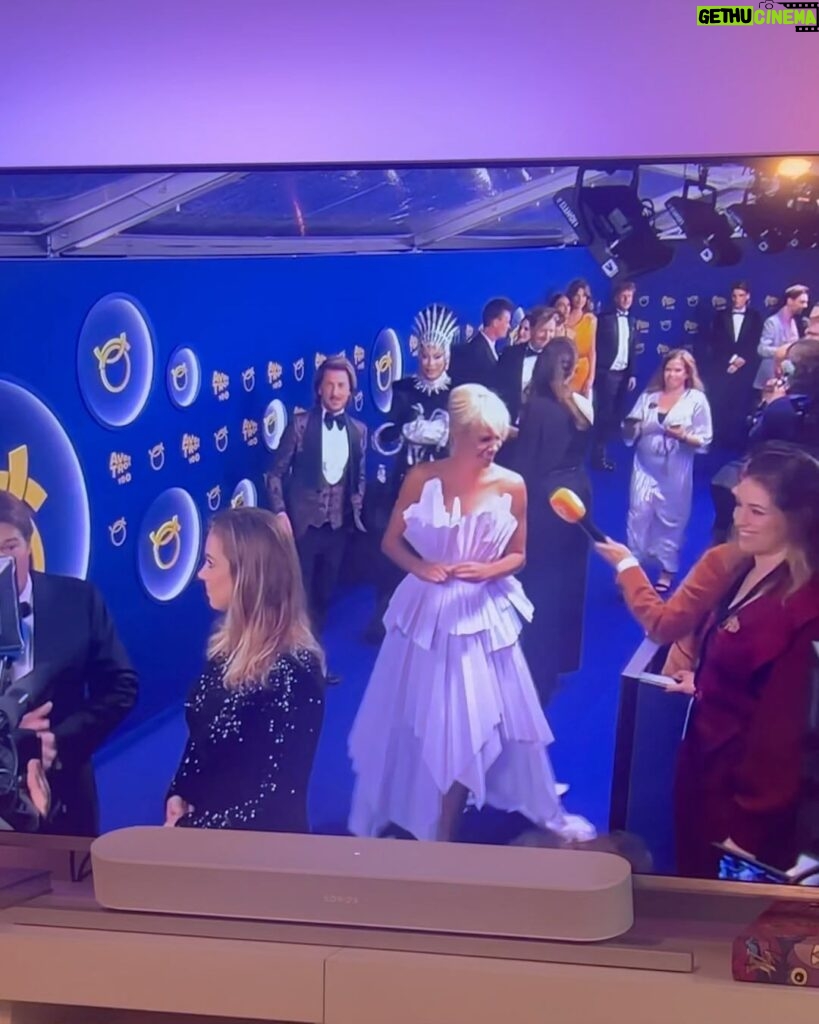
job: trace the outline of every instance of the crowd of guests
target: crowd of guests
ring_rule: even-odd
[[[666,350],[646,389],[636,392],[635,284],[616,283],[610,309],[597,313],[586,281],[578,281],[519,319],[506,298],[487,302],[479,331],[463,342],[454,314],[443,306],[427,307],[413,324],[417,372],[394,383],[392,407],[371,442],[393,465],[373,486],[366,481],[368,430],[347,411],[357,385],[354,367],[342,356],[326,359],[316,372],[314,408],[295,414],[265,475],[269,509],[232,508],[213,518],[199,576],[218,619],[207,648],[205,669],[186,702],[188,742],[167,795],[164,823],[171,826],[306,831],[308,782],[323,721],[325,686],[341,681],[326,666],[320,638],[348,547],[357,533],[377,537],[381,556],[376,616],[368,631],[380,650],[348,742],[356,780],[348,826],[354,834],[454,839],[467,804],[518,812],[566,844],[594,841],[591,823],[565,811],[547,752],[552,734],[544,712],[562,676],[580,667],[589,547],[585,533],[553,513],[549,496],[566,487],[592,510],[592,471],[612,471],[611,444],[617,434],[634,450],[625,546],[610,540],[595,547],[614,567],[626,604],[651,637],[672,646],[666,667],[673,689],[693,701],[679,758],[675,803],[679,872],[715,877],[715,842],[788,868],[800,850],[800,746],[806,730],[811,643],[819,638],[819,464],[816,460],[819,306],[800,323],[809,302],[803,285],[788,289],[782,309],[764,321],[749,308],[750,288],[738,281],[699,358],[684,348]],[[27,715],[19,738],[29,796],[44,830],[93,834],[97,826],[91,755],[134,705],[137,681],[99,596],[90,585],[71,581],[73,605],[88,609],[89,628],[58,628],[48,621],[51,583],[28,570],[34,523],[24,503],[0,493],[0,552],[14,557],[34,636],[71,666],[57,672],[49,701]],[[716,443],[727,456],[714,480],[717,542],[677,587],[681,546],[691,509],[695,458]]]

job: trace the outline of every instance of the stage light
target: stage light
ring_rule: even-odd
[[[630,184],[606,184],[591,186],[584,185],[583,180],[587,169],[580,168],[575,187],[560,190],[553,201],[577,234],[579,244],[588,247],[609,278],[631,277],[667,266],[673,257],[673,249],[657,237],[653,227],[654,213],[652,203],[639,199],[639,169],[633,170]],[[613,169],[605,168],[606,173],[613,174]]]
[[[811,169],[811,161],[805,158],[799,157],[783,158],[779,163],[777,169],[777,174],[780,176],[793,179],[798,179],[809,173]]]
[[[783,251],[788,243],[783,224],[788,208],[779,200],[763,197],[754,202],[749,202],[747,195],[744,200],[727,208],[726,215],[730,223],[741,230],[746,236],[752,240],[759,252],[771,254]]]
[[[700,166],[697,180],[686,178],[683,183],[682,195],[673,197],[666,202],[666,209],[689,243],[696,247],[703,262],[716,266],[729,266],[739,262],[742,254],[740,248],[732,239],[735,226],[716,206],[717,190],[708,183],[708,166]],[[693,199],[690,194],[692,189],[696,189],[700,194]]]

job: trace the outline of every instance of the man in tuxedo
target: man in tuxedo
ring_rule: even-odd
[[[265,480],[272,511],[286,520],[296,542],[314,629],[319,634],[325,624],[328,608],[339,579],[347,544],[356,529],[365,532],[361,517],[365,491],[367,432],[364,424],[348,415],[346,408],[357,386],[354,366],[344,356],[334,356],[325,360],[318,369],[314,385],[316,402],[312,410],[296,414],[286,429]]]
[[[599,316],[596,337],[596,367],[594,383],[595,442],[593,461],[595,468],[610,471],[616,467],[607,457],[606,445],[618,431],[624,414],[624,407],[628,394],[636,388],[635,365],[637,336],[636,323],[630,312],[637,287],[632,281],[621,281],[615,287],[613,293],[613,309]]]
[[[509,333],[514,306],[507,298],[493,298],[485,306],[482,312],[482,326],[467,343],[453,346],[451,353],[450,373],[453,388],[465,384],[480,384],[493,391],[498,392],[498,363],[500,354],[499,347]]]
[[[138,689],[138,677],[118,636],[112,618],[99,592],[91,583],[82,580],[32,571],[30,564],[34,523],[27,505],[7,491],[0,491],[0,554],[13,558],[21,609],[24,650],[0,684],[0,689],[16,683],[34,669],[45,668],[50,679],[41,704],[25,715],[15,736],[20,766],[39,759],[47,771],[51,794],[51,809],[40,830],[63,835],[95,836],[99,830],[97,794],[92,757],[135,705]]]
[[[531,330],[530,338],[527,343],[509,346],[501,353],[498,363],[496,381],[495,385],[509,410],[512,424],[517,425],[526,390],[531,380],[537,358],[556,334],[559,316],[555,309],[545,306],[538,306],[528,314]]]
[[[754,402],[753,382],[762,328],[762,317],[758,311],[750,307],[751,290],[746,281],[737,281],[731,287],[731,307],[716,312],[713,319],[706,352],[706,364],[703,368],[708,386],[709,398],[714,420],[715,442],[717,446],[735,451],[742,450],[746,446],[748,431],[747,419],[751,412]]]

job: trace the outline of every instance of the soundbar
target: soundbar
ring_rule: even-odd
[[[174,915],[340,925],[357,927],[483,936],[514,937],[585,943],[601,941],[623,935],[634,924],[630,864],[619,856],[599,852],[309,835],[136,826],[106,834],[92,842],[91,853],[96,901],[109,910]]]

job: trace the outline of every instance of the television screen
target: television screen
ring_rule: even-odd
[[[39,836],[84,836],[136,824],[382,836],[386,838],[618,850],[641,872],[701,879],[806,882],[818,853],[815,768],[819,586],[819,419],[819,157],[641,163],[0,172],[0,556],[13,560],[22,644],[2,659],[2,691],[25,695],[18,719],[0,728],[0,746],[16,758],[16,776],[0,801],[5,826]]]

